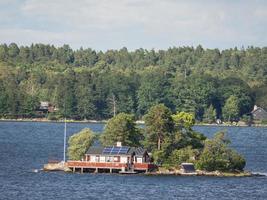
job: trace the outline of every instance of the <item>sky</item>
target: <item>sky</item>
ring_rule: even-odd
[[[259,47],[267,46],[267,0],[261,0],[146,0],[0,0],[0,43],[9,43],[14,42],[20,45],[29,45],[33,43],[37,43],[52,44],[56,46],[61,46],[68,43],[72,48],[77,49],[81,47],[86,48],[92,48],[96,50],[119,49],[126,46],[129,50],[141,48],[150,49],[165,49],[175,46],[196,46],[201,45],[205,48],[217,48],[222,49],[238,47],[258,46]]]

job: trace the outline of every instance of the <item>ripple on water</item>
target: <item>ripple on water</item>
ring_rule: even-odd
[[[41,168],[43,164],[47,162],[48,158],[57,159],[61,159],[63,154],[63,135],[64,123],[42,123],[20,122],[0,122],[0,199],[34,199],[38,200],[57,199],[133,199],[141,200],[146,199],[259,199],[267,199],[267,177],[230,178],[210,177],[187,177],[155,176],[131,175],[131,176],[107,174],[66,174],[61,172],[51,173],[40,172],[34,174],[32,170]],[[263,173],[267,173],[267,128],[239,127],[214,127],[196,126],[195,129],[206,134],[210,138],[216,131],[228,129],[228,136],[232,141],[232,146],[245,156],[247,160],[247,169]],[[86,127],[88,127],[100,133],[103,128],[103,124],[72,123],[68,125],[68,136]]]

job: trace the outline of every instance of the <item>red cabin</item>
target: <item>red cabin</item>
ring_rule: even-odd
[[[140,147],[134,147],[122,146],[119,141],[116,146],[98,147],[93,147],[89,148],[82,161],[68,161],[67,166],[73,170],[80,169],[82,173],[85,171],[104,172],[108,171],[109,172],[134,172],[132,173],[141,172],[146,172],[154,170],[157,166],[150,162],[151,160],[146,150]]]

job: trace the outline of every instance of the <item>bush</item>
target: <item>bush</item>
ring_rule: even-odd
[[[198,154],[198,150],[194,149],[193,150],[191,146],[187,146],[187,147],[180,149],[174,150],[168,159],[170,164],[175,167],[180,165],[181,163],[186,162],[195,162],[195,159]]]
[[[49,119],[47,120],[60,120],[58,119],[62,118],[62,116],[56,113],[52,113],[54,112],[50,113],[49,113],[47,118]]]
[[[221,133],[217,133],[213,139],[207,139],[205,142],[203,151],[200,156],[199,160],[197,162],[196,167],[199,169],[210,171],[220,170],[221,171],[242,171],[244,168],[246,163],[244,158],[239,154],[233,150],[228,147],[229,142],[230,141],[225,139],[224,134],[222,131]]]
[[[84,129],[78,133],[71,136],[69,139],[68,144],[69,142],[68,152],[68,156],[70,160],[80,160],[84,155],[89,148],[93,143],[96,137],[95,135],[90,129],[86,128]]]
[[[158,165],[160,166],[164,163],[165,165],[164,161],[166,160],[166,154],[164,150],[154,150],[152,154],[154,162]]]

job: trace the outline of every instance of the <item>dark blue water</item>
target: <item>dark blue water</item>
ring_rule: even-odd
[[[105,174],[69,174],[60,172],[48,173],[43,172],[33,173],[32,169],[40,169],[48,159],[57,159],[61,160],[63,156],[63,134],[64,124],[58,123],[0,122],[0,199],[36,199],[40,200],[57,199],[267,199],[267,177],[228,178],[212,177],[186,177],[164,176],[155,176],[133,175],[129,176]],[[227,127],[228,136],[232,141],[232,146],[245,156],[247,161],[247,169],[256,172],[267,173],[267,128],[237,127]],[[87,126],[97,132],[101,132],[103,125],[99,124],[85,124],[73,123],[68,125],[68,136]],[[226,129],[221,127],[204,127],[199,126],[194,128],[210,137],[217,131]]]

